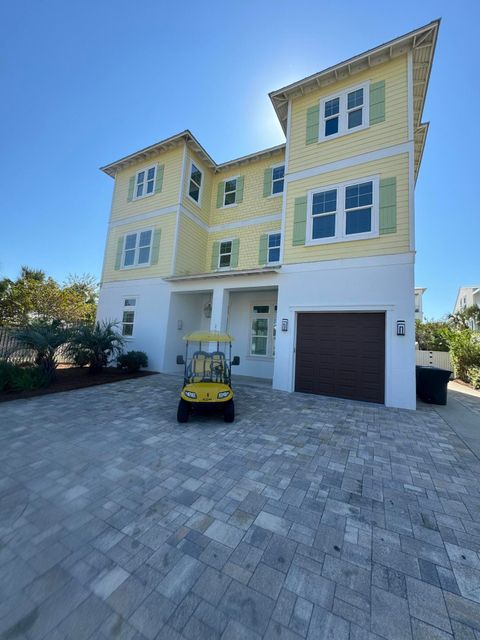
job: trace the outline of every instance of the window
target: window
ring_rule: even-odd
[[[268,236],[268,263],[276,263],[280,261],[280,255],[281,233],[270,233]]]
[[[252,305],[251,310],[250,341],[250,355],[255,356],[273,357],[275,353],[276,314],[276,305],[268,304],[270,305]]]
[[[321,189],[314,190],[309,193],[308,207],[309,215],[307,221],[307,244],[314,244],[366,238],[378,236],[378,194],[379,182],[377,177],[372,177],[358,182],[341,184]]]
[[[285,165],[274,167],[272,169],[272,195],[283,193],[284,189],[284,179]]]
[[[127,234],[124,239],[124,246],[123,253],[122,268],[126,268],[138,266],[145,266],[150,263],[151,247],[153,234],[151,229],[148,230]]]
[[[154,192],[156,175],[157,165],[138,171],[135,178],[135,184],[134,199],[142,198],[153,194]]]
[[[369,106],[368,102],[369,88],[368,83],[342,92],[337,95],[323,99],[320,103],[320,139],[327,139],[331,137],[335,137],[364,128],[368,125],[368,116]]]
[[[236,199],[237,185],[237,180],[238,179],[235,178],[225,181],[224,186],[224,206],[228,206],[236,203]]]
[[[232,254],[232,241],[223,241],[220,243],[219,254],[219,268],[225,268],[230,267]]]
[[[131,337],[133,335],[133,331],[135,315],[135,309],[131,308],[136,306],[136,298],[124,298],[124,307],[122,319],[122,335],[127,337]]]
[[[200,202],[202,182],[203,174],[201,170],[192,162],[191,164],[190,173],[189,188],[188,193],[189,197],[195,201],[196,203]]]

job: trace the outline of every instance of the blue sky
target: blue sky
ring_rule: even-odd
[[[480,284],[480,212],[476,192],[480,130],[477,111],[480,100],[478,33],[480,2],[405,1],[400,2],[310,1],[177,2],[109,0],[83,0],[79,2],[27,0],[0,4],[0,191],[0,276],[16,277],[22,264],[43,269],[61,281],[71,272],[100,275],[113,183],[98,167],[184,129],[190,128],[218,163],[284,141],[267,93],[438,18],[443,17],[424,118],[432,122],[416,191],[417,284],[428,288],[423,302],[427,317],[439,317],[451,310],[460,284]]]

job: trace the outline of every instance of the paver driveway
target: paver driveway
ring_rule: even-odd
[[[339,400],[244,387],[238,389],[238,420],[230,426],[217,419],[200,419],[179,427],[175,421],[178,380],[161,375],[93,388],[0,405],[0,637],[5,638],[73,638],[170,638],[207,639],[306,638],[342,640],[480,638],[480,463],[437,413],[430,410],[410,412]]]

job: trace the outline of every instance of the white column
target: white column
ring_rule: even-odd
[[[227,316],[229,300],[229,292],[219,285],[218,287],[214,288],[212,298],[212,310],[210,322],[210,330],[225,331],[226,329]]]

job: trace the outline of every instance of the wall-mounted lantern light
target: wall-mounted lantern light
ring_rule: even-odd
[[[397,336],[405,336],[406,334],[406,324],[404,320],[397,320]]]
[[[182,330],[183,328],[183,322],[181,319],[177,321],[177,330]]]
[[[212,310],[212,304],[209,302],[208,302],[204,305],[203,309],[205,318],[211,318]]]

